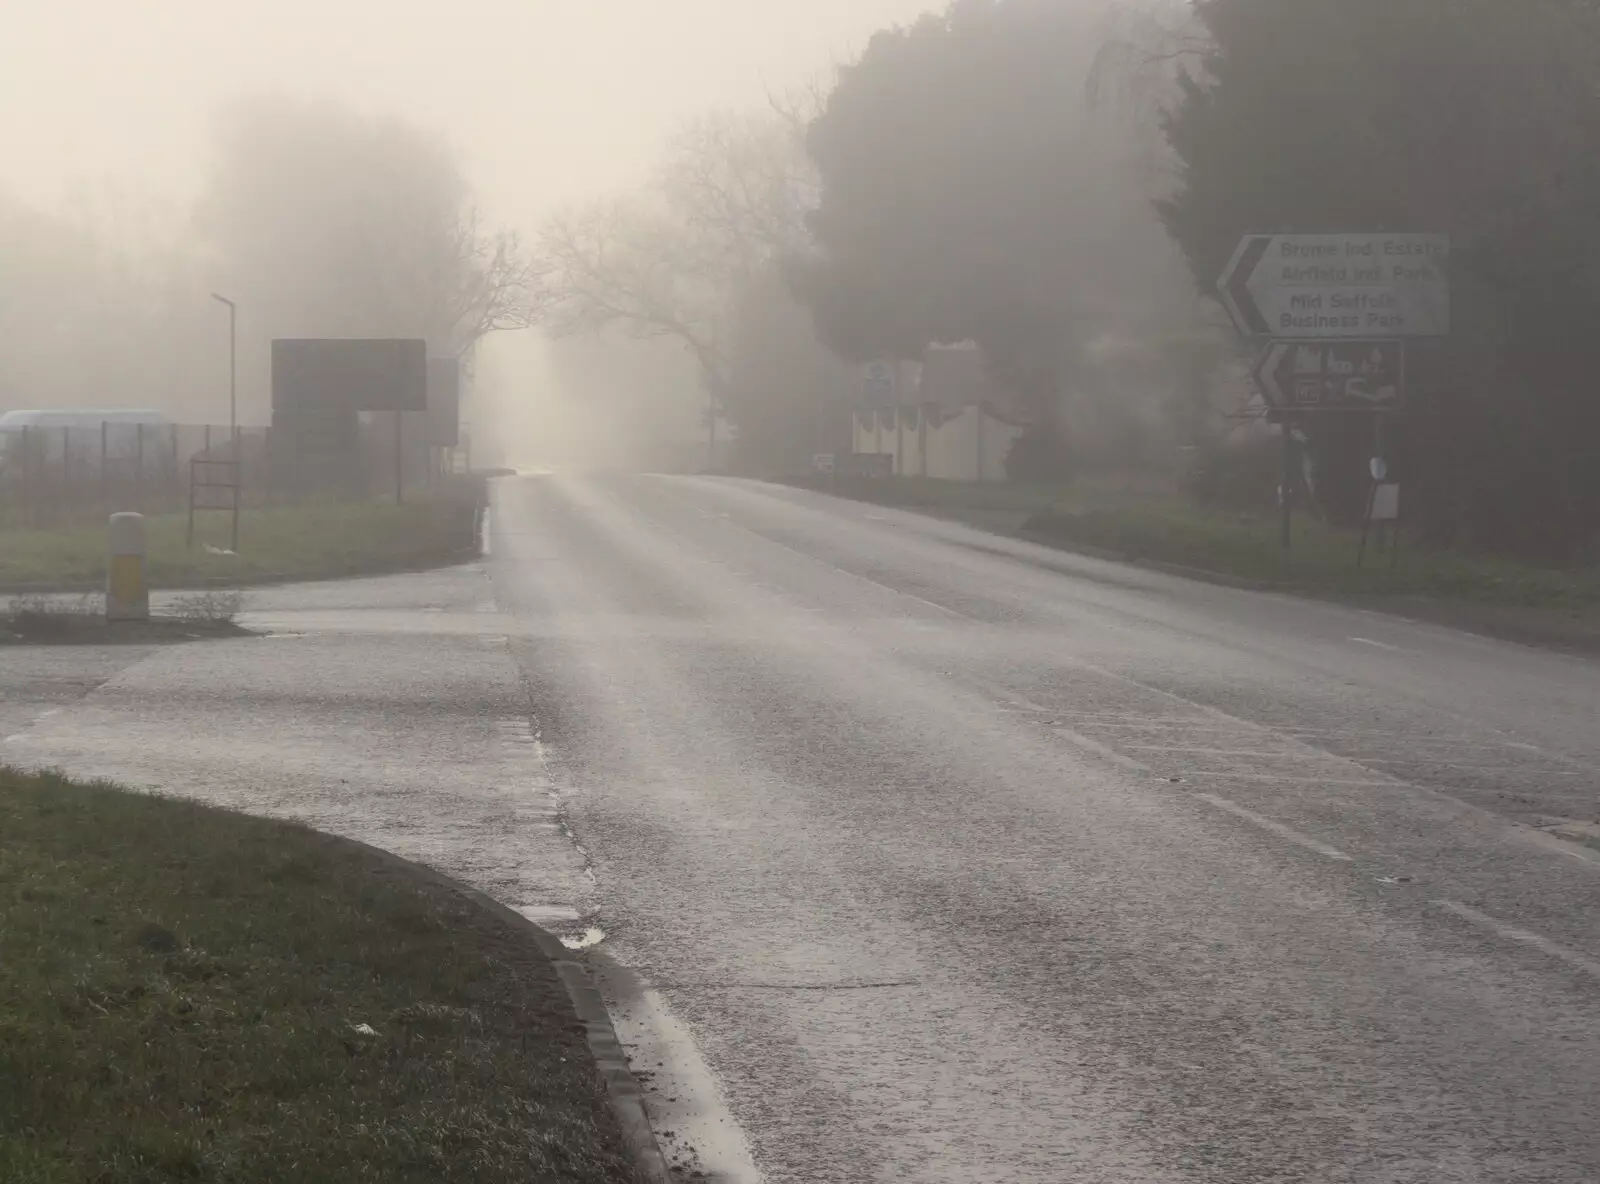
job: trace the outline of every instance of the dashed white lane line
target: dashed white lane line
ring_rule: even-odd
[[[1371,639],[1359,637],[1350,637],[1349,640],[1353,642],[1397,653],[1404,652],[1401,647]]]
[[[1131,772],[1146,774],[1153,772],[1152,767],[1111,747],[1058,723],[1051,724],[1051,730],[1060,738],[1075,746],[1085,750],[1112,764]]]
[[[1190,796],[1196,799],[1251,823],[1258,827],[1304,848],[1336,861],[1351,862],[1352,857],[1338,849],[1286,825],[1260,815],[1225,798],[1210,794],[1199,793]]]
[[[1584,862],[1596,868],[1600,868],[1600,850],[1583,844],[1569,841],[1560,837],[1532,827],[1521,825],[1514,825],[1511,832],[1520,840],[1540,847],[1548,851]]]
[[[1504,938],[1536,949],[1600,980],[1600,963],[1538,934],[1498,920],[1469,906],[1451,900],[1436,900],[1437,906],[1459,917],[1491,931]]]

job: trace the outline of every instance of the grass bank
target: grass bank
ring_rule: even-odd
[[[424,1184],[635,1181],[615,1121],[564,988],[547,960],[526,939],[449,889],[303,828],[0,768],[0,1177],[6,1184],[375,1181]]]
[[[1543,569],[1496,557],[1417,547],[1403,536],[1393,562],[1370,541],[1364,568],[1356,568],[1360,533],[1336,529],[1303,515],[1294,520],[1292,549],[1281,548],[1277,516],[1230,513],[1198,506],[1175,497],[1087,496],[1037,511],[1024,526],[1027,533],[1047,540],[1114,551],[1134,559],[1151,559],[1292,590],[1362,596],[1419,597],[1487,606],[1529,608],[1583,615],[1600,613],[1600,575]]]
[[[1146,494],[1078,487],[962,483],[906,478],[883,481],[818,479],[797,483],[854,499],[959,517],[970,521],[1004,523],[1000,512],[1010,512],[1014,528],[1040,541],[1113,553],[1134,560],[1155,560],[1233,579],[1309,593],[1417,600],[1500,609],[1530,610],[1600,623],[1600,574],[1549,570],[1489,556],[1419,548],[1404,536],[1392,571],[1388,555],[1369,550],[1365,568],[1356,569],[1359,533],[1331,528],[1304,514],[1296,516],[1292,550],[1282,551],[1276,514],[1244,514],[1205,507],[1173,494]]]
[[[182,587],[224,582],[328,578],[439,565],[457,560],[474,550],[476,517],[482,494],[480,482],[466,483],[417,495],[407,503],[322,501],[244,511],[238,556],[215,553],[205,546],[226,550],[230,540],[227,514],[203,514],[198,521],[196,548],[187,548],[185,514],[156,516],[147,520],[148,570],[152,587]],[[0,531],[0,588],[32,585],[70,587],[96,585],[103,582],[106,562],[105,529],[99,527],[56,531]]]
[[[788,480],[787,484],[861,501],[877,504],[963,516],[973,513],[997,512],[1034,513],[1054,505],[1073,494],[1070,487],[1050,484],[970,483],[914,477],[879,479],[838,476],[809,476]]]

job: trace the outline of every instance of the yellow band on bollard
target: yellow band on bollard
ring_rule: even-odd
[[[144,557],[139,555],[116,555],[110,557],[109,588],[112,599],[125,604],[137,603],[144,595]]]

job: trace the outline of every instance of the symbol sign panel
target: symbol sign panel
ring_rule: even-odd
[[[1450,333],[1449,237],[1437,234],[1283,234],[1245,236],[1218,283],[1220,297],[1241,332],[1253,336],[1366,339],[1441,336]]]
[[[896,369],[893,363],[885,361],[875,361],[865,367],[863,373],[863,389],[866,403],[893,403],[896,399]]]
[[[1358,341],[1309,339],[1276,341],[1267,347],[1253,372],[1265,401],[1275,409],[1289,411],[1391,410],[1403,405],[1405,344],[1399,340],[1372,340]]]

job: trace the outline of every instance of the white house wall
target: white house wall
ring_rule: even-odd
[[[1005,460],[1021,429],[984,412],[970,405],[957,414],[945,417],[937,428],[930,423],[923,428],[862,427],[858,417],[855,423],[854,442],[857,453],[886,454],[895,457],[895,473],[904,476],[925,476],[935,479],[969,482],[1005,480]],[[926,448],[926,473],[923,464],[923,440]]]

